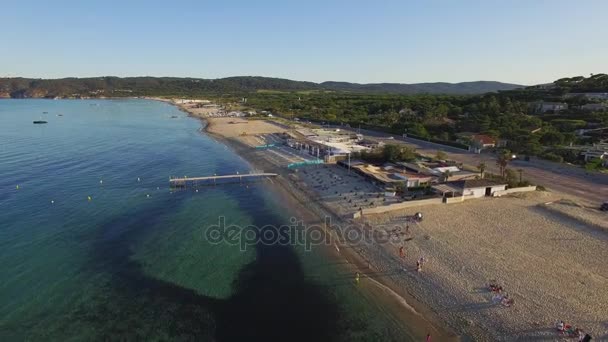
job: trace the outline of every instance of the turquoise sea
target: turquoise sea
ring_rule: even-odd
[[[198,176],[250,171],[251,167],[238,156],[200,131],[201,123],[165,103],[143,100],[33,100],[0,100],[0,341],[179,340],[217,341],[303,341],[410,340],[411,336],[392,316],[363,294],[341,262],[327,257],[321,247],[308,252],[301,246],[257,244],[243,252],[238,245],[210,243],[203,231],[224,215],[227,224],[264,226],[287,224],[291,214],[264,184],[230,184],[175,191],[170,191],[169,176]],[[46,125],[33,125],[32,120],[48,120]]]

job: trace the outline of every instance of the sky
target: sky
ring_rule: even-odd
[[[402,83],[437,82],[455,82],[489,80],[528,85],[552,82],[557,78],[608,72],[608,1],[520,0],[501,1],[495,0],[403,0],[391,1],[294,0],[272,1],[258,0],[178,1],[133,0],[77,1],[0,0],[0,21],[3,33],[0,42],[0,77],[53,78],[103,76],[165,76],[211,78],[248,75],[276,77],[315,82],[342,81],[365,83],[393,82]]]

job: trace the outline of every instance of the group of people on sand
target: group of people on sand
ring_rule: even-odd
[[[416,265],[416,269],[417,273],[422,271],[422,267],[426,260],[423,255],[417,260]],[[406,224],[405,228],[405,232],[402,232],[402,230],[400,226],[398,229],[398,233],[394,235],[409,235],[410,233],[410,229],[409,224]],[[402,240],[402,244],[399,248],[398,251],[400,259],[405,259],[405,253],[403,241]],[[417,215],[419,214],[418,212]]]
[[[426,260],[423,255],[416,261],[416,270],[417,272],[421,272],[422,271],[422,267]],[[399,247],[399,256],[401,259],[405,259],[405,254],[404,247],[403,245]]]
[[[562,319],[556,323],[556,329],[560,335],[578,339],[579,342],[588,342],[592,340],[592,337],[588,334],[587,334],[581,329],[565,323]]]
[[[515,303],[514,299],[510,298],[508,294],[504,291],[503,287],[495,282],[491,282],[489,285],[489,290],[493,293],[492,302],[497,303],[499,303],[506,307],[509,307],[515,304]]]

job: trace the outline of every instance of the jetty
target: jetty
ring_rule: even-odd
[[[273,173],[258,172],[258,173],[233,174],[225,175],[218,175],[198,177],[192,177],[170,178],[169,181],[171,186],[176,187],[186,187],[187,185],[191,185],[195,186],[202,185],[215,184],[219,182],[224,183],[229,183],[235,181],[240,182],[244,180],[257,180],[263,178],[271,177],[275,177],[279,174]]]

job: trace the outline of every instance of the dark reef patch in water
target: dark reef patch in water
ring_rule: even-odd
[[[291,246],[256,244],[256,259],[241,270],[235,283],[233,295],[225,300],[212,298],[201,295],[195,291],[146,275],[138,262],[133,261],[131,246],[148,234],[164,213],[179,209],[180,200],[176,197],[172,203],[157,203],[139,211],[116,217],[99,227],[99,235],[92,252],[92,259],[85,271],[95,274],[102,272],[111,275],[111,280],[107,285],[109,295],[72,313],[75,318],[95,327],[97,337],[101,340],[116,339],[125,340],[154,338],[159,339],[237,341],[312,341],[328,341],[337,339],[339,310],[336,304],[315,284],[306,279],[298,257]],[[259,227],[280,222],[276,215],[261,215],[248,205],[241,205],[240,208],[250,208],[248,213],[254,220],[253,224]],[[250,197],[230,196],[241,201],[264,203],[264,199],[253,190]],[[226,186],[227,193],[242,191],[238,187]]]

